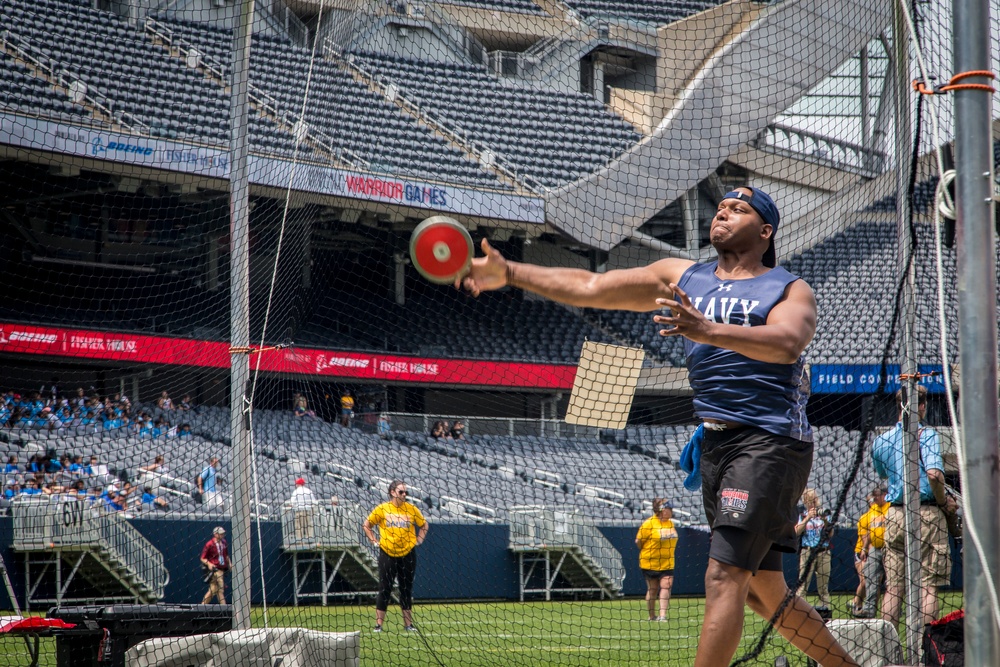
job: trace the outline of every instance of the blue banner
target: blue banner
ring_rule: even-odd
[[[816,394],[875,394],[881,380],[879,364],[813,364],[810,369],[811,393]],[[929,393],[940,394],[945,393],[942,365],[919,364],[917,373],[928,376],[920,378],[920,384],[927,387]],[[888,376],[885,383],[884,393],[893,393],[900,388],[899,376],[901,367],[897,364],[890,364],[886,367]]]

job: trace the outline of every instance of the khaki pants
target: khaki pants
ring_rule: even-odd
[[[314,532],[312,510],[306,509],[304,510],[295,510],[294,515],[294,532],[296,540],[312,540],[314,537]]]
[[[934,505],[920,505],[920,543],[921,587],[948,585],[950,580],[951,562],[946,519],[941,509]],[[884,563],[887,587],[902,587],[905,580],[905,515],[902,507],[892,505],[887,513],[885,538],[886,544]]]
[[[821,607],[829,607],[831,603],[829,588],[829,583],[831,568],[831,555],[829,550],[824,550],[817,553],[809,572],[805,571],[807,561],[811,553],[811,548],[802,548],[800,552],[800,561],[799,572],[803,582],[797,594],[804,598],[813,574],[815,573],[817,589]]]
[[[214,596],[217,598],[219,604],[226,604],[224,589],[225,588],[224,579],[224,571],[216,569],[212,571],[209,581],[209,587],[208,591],[202,600],[202,604],[209,604]]]

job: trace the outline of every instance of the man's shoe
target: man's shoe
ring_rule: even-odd
[[[852,616],[859,619],[871,619],[875,617],[874,611],[867,611],[862,609],[852,612]]]
[[[404,631],[409,632],[416,632],[417,628],[416,627],[412,625],[407,625],[409,626],[404,626]]]
[[[382,626],[381,624],[376,624],[374,628],[373,632],[377,633],[381,633],[383,631]]]

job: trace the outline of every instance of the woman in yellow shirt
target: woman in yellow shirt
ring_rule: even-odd
[[[646,600],[649,620],[666,621],[675,564],[675,556],[678,534],[672,521],[673,509],[671,502],[662,498],[655,498],[653,502],[653,515],[643,523],[637,534],[635,542],[640,551],[639,563],[647,584]],[[659,600],[659,616],[654,616],[657,600]]]
[[[375,632],[381,632],[394,582],[398,580],[400,606],[403,618],[405,631],[417,631],[412,622],[412,592],[416,563],[415,546],[422,544],[428,531],[428,524],[419,509],[406,500],[408,492],[405,482],[393,480],[388,489],[390,500],[377,506],[363,523],[363,530],[372,544],[380,547],[378,560],[379,578],[379,590],[376,600],[376,621]],[[373,534],[376,526],[379,532],[379,539]]]

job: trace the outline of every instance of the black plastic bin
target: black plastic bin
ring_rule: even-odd
[[[150,638],[184,636],[228,631],[232,629],[232,611],[229,605],[133,605],[108,605],[70,606],[51,609],[46,616],[78,625],[74,632],[56,633],[57,667],[125,667],[125,653],[131,647]]]

